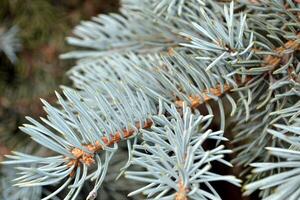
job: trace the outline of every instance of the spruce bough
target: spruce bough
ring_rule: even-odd
[[[64,54],[60,57],[78,59],[77,64],[68,73],[74,84],[74,89],[63,87],[63,95],[56,93],[59,105],[53,106],[43,101],[48,118],[42,118],[40,122],[28,117],[29,123],[20,128],[36,142],[56,153],[54,156],[42,157],[16,152],[8,157],[4,164],[22,165],[16,168],[20,173],[15,185],[22,187],[37,187],[56,184],[58,189],[42,199],[51,199],[63,190],[68,190],[65,199],[76,199],[84,184],[90,180],[95,184],[86,199],[95,199],[101,195],[100,188],[108,172],[112,158],[118,153],[120,143],[126,140],[128,151],[128,162],[121,170],[121,175],[141,183],[140,187],[128,195],[132,196],[142,193],[146,199],[173,199],[177,200],[222,199],[212,184],[216,181],[226,181],[237,186],[243,185],[242,189],[247,196],[258,190],[261,200],[280,199],[296,200],[300,198],[300,147],[299,129],[300,87],[299,83],[300,17],[300,6],[297,1],[287,0],[244,0],[237,2],[202,0],[123,0],[120,14],[99,15],[75,28],[73,37],[66,38],[69,43],[82,49]],[[243,170],[237,179],[232,175],[221,175],[210,169],[218,162],[226,166],[241,166]],[[223,157],[232,152],[223,146],[226,136],[231,137],[236,157],[230,162]],[[212,124],[217,124],[219,130],[212,129]]]

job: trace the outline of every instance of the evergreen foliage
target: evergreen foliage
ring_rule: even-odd
[[[121,169],[120,175],[145,184],[128,194],[132,196],[142,193],[146,199],[174,199],[178,200],[199,199],[222,199],[211,182],[226,181],[238,186],[242,183],[245,196],[259,190],[260,199],[270,200],[276,199],[298,200],[300,196],[299,107],[300,82],[299,78],[300,22],[300,2],[289,0],[243,0],[236,2],[205,0],[124,0],[119,14],[100,15],[75,27],[74,36],[67,38],[67,42],[81,49],[64,54],[60,57],[78,59],[75,67],[70,70],[68,74],[74,83],[74,89],[62,86],[62,95],[57,93],[58,105],[53,106],[43,100],[47,118],[42,118],[40,122],[28,117],[29,123],[20,128],[40,145],[53,151],[54,155],[40,156],[15,152],[3,164],[22,165],[16,168],[20,174],[15,185],[21,187],[56,185],[57,190],[42,199],[49,199],[67,189],[64,199],[76,199],[85,182],[93,185],[86,198],[90,200],[102,197],[99,189],[103,184],[108,173],[113,157],[117,155],[123,140],[127,142],[128,161]],[[241,166],[243,170],[237,179],[232,175],[222,175],[210,169],[219,162],[225,166]],[[232,152],[224,147],[225,138],[233,137],[232,142],[236,156],[231,163],[223,157]],[[218,130],[212,124],[217,124]]]

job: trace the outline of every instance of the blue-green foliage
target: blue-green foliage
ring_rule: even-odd
[[[215,161],[231,166],[223,157],[232,151],[224,149],[223,143],[229,126],[236,157],[232,164],[244,167],[242,174],[246,184],[244,193],[248,195],[257,190],[261,190],[260,196],[264,199],[282,199],[295,200],[300,198],[299,166],[299,96],[300,92],[299,65],[300,34],[299,29],[299,4],[291,0],[270,0],[252,1],[244,0],[234,3],[209,0],[149,0],[124,0],[119,14],[100,15],[76,27],[73,36],[66,40],[71,44],[82,49],[64,54],[62,58],[78,58],[76,66],[67,73],[73,81],[75,89],[63,87],[63,97],[57,93],[59,105],[54,107],[43,101],[48,117],[41,123],[28,117],[30,124],[20,128],[43,146],[55,152],[55,156],[39,157],[15,152],[5,164],[19,164],[28,163],[30,167],[19,167],[21,174],[15,185],[23,187],[59,184],[58,190],[43,199],[48,199],[63,190],[69,190],[65,199],[75,199],[83,186],[89,179],[95,182],[87,199],[97,199],[97,193],[109,169],[109,163],[114,154],[118,154],[119,140],[127,140],[129,156],[128,162],[124,168],[126,177],[146,184],[128,195],[143,193],[148,199],[172,199],[181,194],[187,199],[221,199],[210,181],[226,181],[239,186],[239,180],[230,175],[222,176],[209,170]],[[215,147],[207,149],[203,144],[207,140],[214,141]],[[220,127],[218,131],[210,131],[211,122],[217,123]],[[98,146],[97,152],[89,149],[87,145]],[[142,167],[137,170],[130,170],[131,164]],[[81,152],[82,156],[75,157],[74,150]],[[203,183],[208,190],[202,189]]]

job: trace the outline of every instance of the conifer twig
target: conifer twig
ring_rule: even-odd
[[[273,51],[279,56],[269,55],[264,58],[265,64],[263,65],[268,65],[272,66],[272,71],[276,71],[274,70],[277,69],[280,63],[284,62],[286,59],[285,55],[284,57],[284,53],[286,50],[299,51],[300,49],[300,43],[298,40],[300,37],[300,33],[297,33],[297,35],[298,39],[294,40],[290,40],[285,43],[284,45],[277,48]]]
[[[81,149],[77,148],[72,149],[71,152],[76,158],[69,161],[67,165],[68,167],[75,166],[74,170],[70,173],[70,176],[73,176],[76,171],[77,168],[80,163],[85,164],[88,166],[90,166],[95,163],[94,156],[94,154],[98,153],[104,149],[105,147],[100,145],[100,141],[96,141],[94,145],[92,144],[88,144],[84,146],[92,153],[89,153],[86,152]],[[122,134],[124,138],[127,139],[132,136],[135,132],[136,131],[132,129],[130,130],[124,130],[123,133],[118,132],[114,134],[111,134],[111,138],[106,137],[102,137],[101,139],[105,145],[106,146],[111,146],[116,143],[118,143],[122,140]],[[147,120],[143,126],[142,126],[138,123],[135,124],[136,129],[142,129],[140,128],[146,129],[151,127],[153,123],[151,120]]]
[[[299,51],[300,49],[300,42],[297,40],[288,40],[284,45],[277,48],[273,51],[279,56],[270,55],[266,56],[264,60],[264,65],[268,65],[272,66],[272,70],[270,71],[275,71],[281,63],[285,61],[286,57],[285,58],[284,53],[286,50]],[[223,87],[219,84],[214,88],[205,89],[202,93],[203,97],[197,96],[190,96],[189,98],[191,102],[191,106],[192,108],[196,108],[200,105],[212,99],[213,98],[209,95],[213,95],[219,97],[223,96],[225,93],[229,92],[234,88],[227,84],[222,85],[224,86]],[[239,86],[243,86],[244,85],[252,79],[254,77],[248,76],[247,75],[247,80],[243,82],[242,81],[241,82],[239,77],[237,78],[237,82]],[[177,106],[182,107],[183,103],[183,100],[177,100],[175,103]],[[300,37],[300,33],[298,33],[297,36]],[[270,72],[265,72],[268,73]]]
[[[223,91],[222,93],[222,89],[220,84],[216,86],[218,87],[206,89],[203,92],[203,97],[197,96],[190,96],[189,98],[191,102],[191,106],[192,108],[196,108],[200,105],[212,99],[209,95],[210,94],[220,97],[221,96],[226,92],[228,92],[233,88],[227,84],[226,83],[223,87]],[[183,100],[178,100],[174,103],[177,105],[181,107],[183,106]]]

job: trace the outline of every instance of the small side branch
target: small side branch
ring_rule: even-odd
[[[206,89],[203,91],[203,95],[202,97],[198,96],[190,96],[189,98],[191,102],[191,106],[192,108],[196,108],[200,105],[212,99],[208,94],[220,97],[221,96],[225,93],[230,91],[233,88],[228,85],[229,84],[224,84],[223,88],[222,89],[221,85],[217,85],[217,87],[213,88]],[[177,106],[182,107],[183,107],[184,100],[177,100],[175,103]]]
[[[299,51],[300,49],[300,44],[299,40],[295,39],[297,40],[291,40],[287,41],[284,45],[275,49],[274,51],[277,55],[276,56],[272,55],[269,55],[264,58],[264,65],[268,65],[273,67],[271,71],[275,71],[279,66],[281,64],[287,61],[291,53],[295,51]],[[214,95],[215,96],[220,97],[226,93],[230,92],[233,88],[233,87],[227,84],[224,84],[223,87],[219,84],[214,88],[205,89],[202,93],[202,96],[191,96],[189,97],[191,104],[191,108],[196,108],[202,104],[212,99],[210,95]],[[253,78],[252,76],[248,76],[247,78],[246,76],[246,81],[239,81],[241,80],[238,76],[237,80],[237,84],[240,86],[244,86],[247,83]],[[183,105],[184,100],[177,100],[175,103],[177,106],[182,107]],[[288,54],[284,54],[286,53],[284,52],[288,50],[292,51]],[[298,33],[296,37],[300,38],[300,33]],[[268,73],[270,72],[265,72]]]
[[[297,34],[298,39],[294,40],[290,40],[286,42],[283,46],[277,48],[273,51],[278,55],[269,55],[265,57],[264,61],[265,61],[264,65],[272,66],[272,71],[275,71],[281,63],[287,62],[286,61],[292,52],[297,51],[299,51],[300,49],[300,43],[299,41],[300,37],[300,33]],[[288,50],[291,51],[290,53],[286,54],[284,52]]]
[[[105,148],[105,146],[111,146],[116,143],[119,143],[122,139],[122,135],[123,135],[123,139],[127,139],[132,136],[135,132],[135,130],[131,129],[133,130],[123,130],[123,134],[121,132],[117,132],[113,134],[111,134],[111,137],[103,137],[101,138],[102,142],[106,145],[102,146],[99,141],[96,141],[94,145],[90,144],[84,145],[88,150],[92,152],[93,153],[88,153],[84,151],[81,149],[75,148],[70,151],[74,155],[75,159],[65,158],[69,161],[68,162],[67,166],[70,167],[75,165],[75,169],[71,172],[70,176],[73,176],[77,168],[80,164],[84,164],[88,166],[90,166],[95,163],[94,156]],[[153,123],[151,120],[147,120],[143,126],[142,126],[138,123],[134,126],[138,129],[146,129],[151,127]]]

